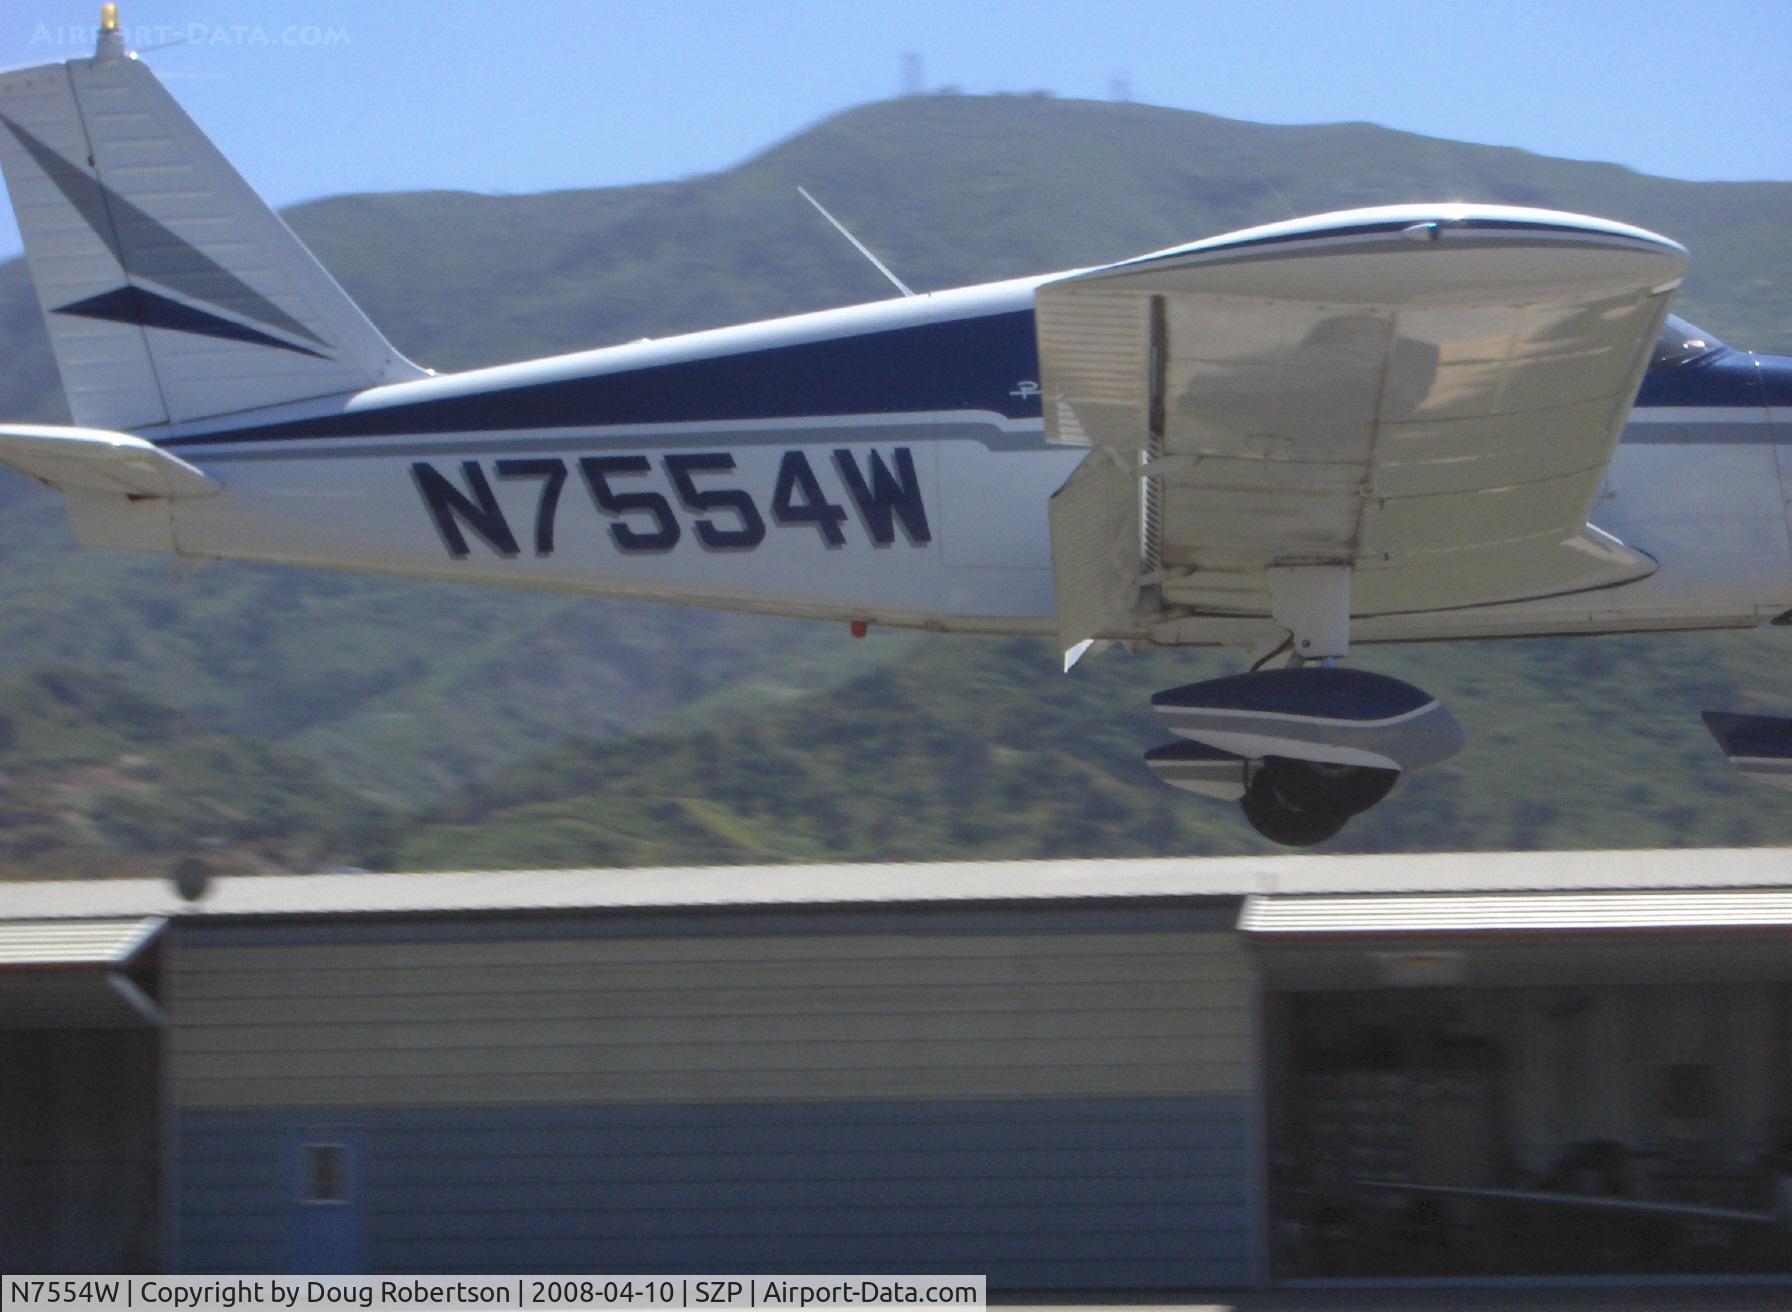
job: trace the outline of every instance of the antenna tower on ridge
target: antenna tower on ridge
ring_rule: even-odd
[[[901,59],[901,93],[904,97],[923,95],[924,87],[922,57],[918,52],[903,52]]]

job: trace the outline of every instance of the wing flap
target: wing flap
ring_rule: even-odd
[[[1141,531],[1138,482],[1119,459],[1104,450],[1094,450],[1083,460],[1049,502],[1049,524],[1054,570],[1055,601],[1061,638],[1067,653],[1084,642],[1130,627],[1138,598]]]
[[[219,483],[184,460],[135,435],[105,430],[52,426],[0,425],[0,463],[59,490],[79,489],[140,498],[177,499],[212,495],[222,490]]]

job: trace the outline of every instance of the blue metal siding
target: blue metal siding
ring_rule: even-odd
[[[980,1271],[1005,1288],[1225,1286],[1250,1283],[1250,1113],[1244,1097],[1014,1102],[814,1104],[368,1111],[357,1116],[364,1152],[365,1253],[372,1271]],[[191,1164],[181,1175],[182,1265],[187,1270],[277,1270],[283,1254],[289,1164],[275,1160],[293,1122],[290,1114],[187,1112],[181,1134]]]
[[[184,1113],[176,1118],[177,1149],[173,1254],[175,1271],[229,1274],[284,1270],[287,1243],[286,1216],[292,1198],[288,1127],[276,1118]]]

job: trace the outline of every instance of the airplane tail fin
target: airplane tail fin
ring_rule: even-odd
[[[260,199],[138,59],[126,52],[116,28],[107,28],[93,58],[0,73],[0,161],[74,422],[86,428],[135,431],[419,377],[426,373],[395,350],[273,211]]]

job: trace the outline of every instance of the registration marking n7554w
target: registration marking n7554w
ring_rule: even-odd
[[[568,460],[555,456],[463,460],[453,465],[417,460],[409,467],[426,516],[451,558],[465,559],[479,549],[510,558],[529,550],[537,557],[552,556],[566,484],[575,478],[595,512],[608,522],[608,537],[623,553],[664,553],[692,540],[707,551],[752,551],[764,542],[769,530],[813,534],[828,549],[845,548],[854,535],[876,547],[924,547],[933,539],[911,448],[900,446],[889,450],[840,448],[814,453],[801,448],[783,451],[768,486],[746,487],[732,452],[671,452],[655,457],[637,453],[589,455]],[[535,484],[534,514],[521,533],[500,501],[499,488],[517,482]],[[818,462],[836,479],[841,492],[836,500],[817,473]]]

